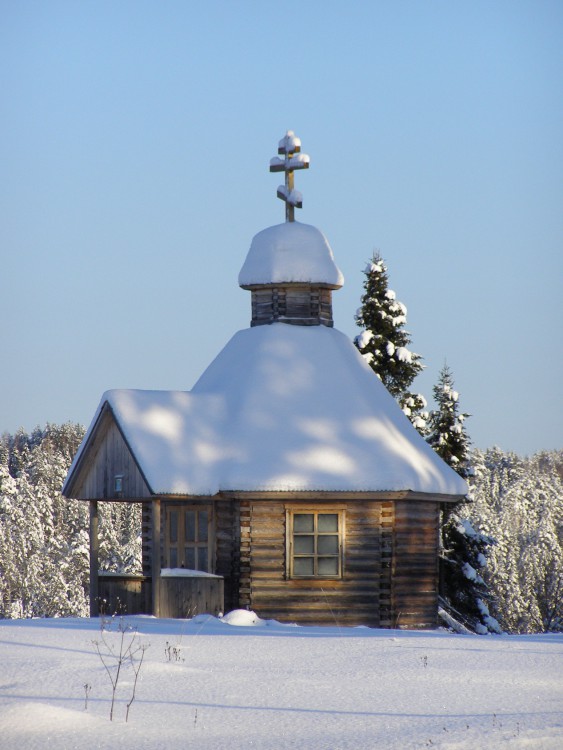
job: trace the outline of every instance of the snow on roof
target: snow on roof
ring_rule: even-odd
[[[331,248],[324,234],[313,226],[296,222],[287,222],[264,229],[253,238],[250,249],[239,275],[239,285],[244,288],[262,284],[274,284],[294,282],[324,284],[336,288],[343,286],[344,280],[342,273],[336,266]]]
[[[115,390],[104,393],[98,414],[107,400],[154,494],[214,495],[219,491],[410,491],[458,495],[467,494],[466,482],[447,466],[420,436],[346,336],[338,331],[324,326],[304,327],[276,323],[238,331],[203,374],[191,392]]]

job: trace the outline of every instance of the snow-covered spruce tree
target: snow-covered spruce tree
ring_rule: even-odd
[[[451,511],[444,504],[441,527],[440,582],[440,614],[443,621],[454,630],[476,632],[482,634],[489,632],[501,632],[499,624],[489,613],[490,593],[481,574],[487,563],[487,557],[495,540],[474,527],[469,519],[468,503],[463,503]],[[427,441],[448,465],[464,478],[469,478],[469,440],[463,424],[469,415],[459,411],[459,394],[454,388],[452,372],[446,364],[439,373],[438,381],[432,390],[437,409],[431,411],[428,423],[429,431]]]
[[[442,523],[442,546],[440,560],[440,617],[446,625],[456,632],[474,632],[479,634],[502,633],[501,628],[497,620],[490,613],[491,595],[483,576],[494,539],[480,530],[476,530],[467,516],[467,504],[463,504],[445,517]]]
[[[387,267],[379,253],[375,253],[365,269],[364,293],[361,299],[362,304],[355,316],[356,324],[364,330],[353,341],[370,366],[396,400],[414,425],[422,435],[426,435],[426,401],[421,394],[411,393],[409,389],[415,378],[424,368],[419,354],[413,352],[408,348],[411,342],[410,335],[405,329],[407,310],[404,304],[397,300],[395,292],[388,287]]]
[[[464,478],[469,476],[468,460],[470,443],[464,428],[464,422],[471,415],[459,412],[459,394],[454,388],[454,383],[452,373],[449,367],[445,364],[439,374],[438,382],[433,389],[433,394],[437,409],[431,411],[428,422],[428,433],[427,440],[442,459]]]
[[[7,474],[0,487],[0,617],[75,616],[87,613],[86,590],[89,570],[87,524],[87,509],[82,505],[64,500],[60,493],[62,482],[83,434],[83,428],[77,425],[47,426],[44,430],[36,429],[30,436],[21,431],[12,437],[7,435],[3,437],[4,450],[8,451]]]
[[[468,506],[471,522],[498,541],[492,549],[484,577],[494,596],[494,613],[505,631],[516,633],[563,631],[563,451],[542,452],[531,457],[521,457],[497,448],[492,448],[484,452],[474,451],[471,458],[474,475],[471,482],[473,502]]]
[[[100,504],[100,543],[99,554],[100,570],[118,573],[142,573],[141,507],[137,503],[119,503],[109,502]]]
[[[68,424],[63,426],[50,425],[29,435],[22,431],[13,436],[7,435],[0,437],[0,618],[66,616],[80,616],[88,613],[87,598],[89,570],[88,503],[62,498],[61,488],[71,462],[84,433],[82,426]],[[101,528],[100,565],[102,569],[135,572],[140,569],[140,508],[132,504],[101,503]],[[105,545],[106,538],[112,543]]]

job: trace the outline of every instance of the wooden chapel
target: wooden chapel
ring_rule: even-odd
[[[365,625],[374,627],[433,628],[437,623],[439,519],[441,507],[463,500],[468,486],[424,441],[348,338],[333,326],[332,294],[344,284],[327,239],[317,228],[295,221],[295,209],[302,206],[302,195],[294,188],[294,171],[310,166],[299,139],[288,130],[269,169],[285,173],[285,183],[277,190],[286,207],[286,221],[256,234],[239,275],[239,286],[251,292],[251,326],[235,334],[190,391],[111,390],[105,393],[66,478],[63,494],[90,504],[91,614],[98,614],[101,602],[113,609],[119,600],[125,611],[167,617],[189,617],[202,612],[214,614],[238,608],[251,608],[261,617],[302,624]],[[98,511],[101,501],[142,504],[143,574],[99,573]]]

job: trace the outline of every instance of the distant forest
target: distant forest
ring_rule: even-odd
[[[73,424],[47,426],[30,433],[4,434],[0,439],[0,618],[88,616],[89,545],[88,540],[88,503],[64,499],[60,491],[70,464],[84,434],[84,427]],[[473,450],[470,460],[470,501],[461,507],[460,512],[476,530],[494,539],[483,575],[491,596],[490,610],[506,633],[563,631],[563,451],[547,451],[526,458],[493,447],[487,451]],[[102,570],[119,572],[141,572],[141,529],[140,506],[122,503],[101,503],[100,560]]]

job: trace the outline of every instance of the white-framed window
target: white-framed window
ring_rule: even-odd
[[[211,506],[168,506],[166,510],[165,559],[165,566],[172,568],[183,568],[208,572],[212,572],[213,560],[212,550],[213,532],[213,515]]]
[[[344,512],[340,509],[295,509],[287,510],[288,548],[288,574],[290,578],[341,578],[343,570],[344,534]]]

